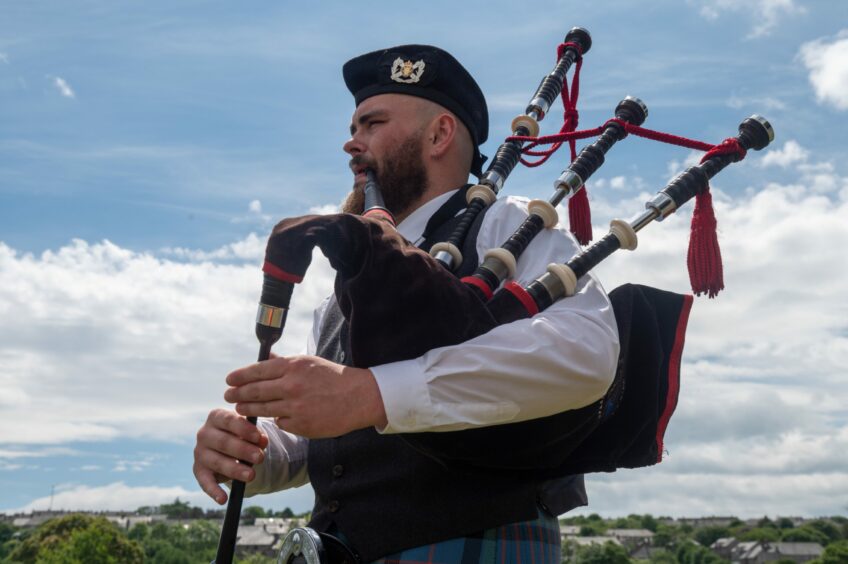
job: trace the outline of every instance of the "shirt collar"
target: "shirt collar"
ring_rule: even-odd
[[[430,218],[457,190],[453,190],[435,197],[416,209],[399,224],[397,226],[397,230],[403,237],[409,241],[416,241],[421,237],[425,230],[427,223]]]

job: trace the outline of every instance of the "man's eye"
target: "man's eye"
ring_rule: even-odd
[[[369,127],[372,128],[377,125],[380,124],[384,123],[384,120],[374,120],[369,122]]]

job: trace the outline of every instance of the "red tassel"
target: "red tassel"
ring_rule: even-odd
[[[712,299],[724,288],[722,262],[716,231],[717,221],[713,210],[711,194],[708,187],[704,192],[696,196],[695,210],[692,217],[690,238],[687,262],[692,290],[697,295],[705,293]]]
[[[570,229],[581,245],[587,245],[592,239],[592,235],[591,214],[585,185],[581,190],[578,191],[570,198],[568,207],[569,215]]]

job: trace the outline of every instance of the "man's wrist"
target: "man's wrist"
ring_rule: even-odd
[[[357,418],[359,424],[355,425],[358,428],[375,427],[378,431],[384,429],[388,424],[385,408],[380,390],[373,372],[369,369],[356,369],[356,374],[355,381],[357,382],[353,397],[357,398],[359,405],[356,410],[359,414]]]

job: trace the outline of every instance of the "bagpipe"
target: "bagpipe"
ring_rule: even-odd
[[[738,134],[715,146],[642,128],[648,108],[637,98],[626,97],[615,108],[614,117],[598,128],[576,131],[577,73],[592,40],[584,29],[574,28],[559,47],[556,65],[540,84],[524,114],[512,121],[512,134],[502,143],[479,183],[466,191],[467,206],[451,237],[424,252],[397,233],[390,211],[383,205],[375,171],[367,171],[363,214],[314,215],[285,219],[275,227],[266,247],[263,284],[255,329],[260,345],[259,361],[269,359],[271,346],[281,337],[293,290],[302,279],[318,246],[336,273],[334,293],[348,326],[350,365],[364,368],[417,357],[435,348],[462,343],[504,324],[531,317],[579,291],[581,278],[618,249],[635,250],[639,231],[652,222],[663,220],[693,198],[697,200],[688,263],[695,293],[714,296],[723,286],[709,198],[709,180],[725,167],[744,158],[746,150],[762,150],[775,138],[771,125],[756,114],[738,124]],[[609,293],[619,330],[620,352],[616,374],[606,395],[588,405],[532,420],[444,433],[426,432],[402,434],[406,444],[444,463],[460,469],[513,474],[540,481],[567,475],[649,466],[662,460],[664,432],[677,403],[680,365],[687,320],[693,297],[628,283]],[[630,134],[708,151],[701,163],[685,170],[659,191],[630,221],[612,220],[609,232],[565,263],[549,265],[546,272],[524,287],[512,281],[518,260],[537,234],[558,224],[557,206],[567,197],[571,203],[585,199],[585,183],[602,164],[609,149]],[[571,145],[572,161],[554,184],[554,194],[547,200],[531,200],[526,219],[501,247],[487,251],[473,274],[460,278],[453,273],[464,260],[460,250],[473,223],[495,200],[506,179],[524,155],[542,157],[532,165],[543,163],[564,143]],[[285,539],[279,562],[323,562],[327,551],[338,561],[355,558],[309,529],[296,529]],[[222,564],[232,561],[245,484],[234,480],[215,563]],[[539,138],[539,123],[559,95],[563,98],[566,116],[560,133]],[[576,154],[575,140],[597,136],[596,140]],[[583,221],[588,214],[569,206],[572,223]],[[575,62],[577,69],[569,93],[565,74]],[[508,457],[501,453],[502,444],[517,445]]]

